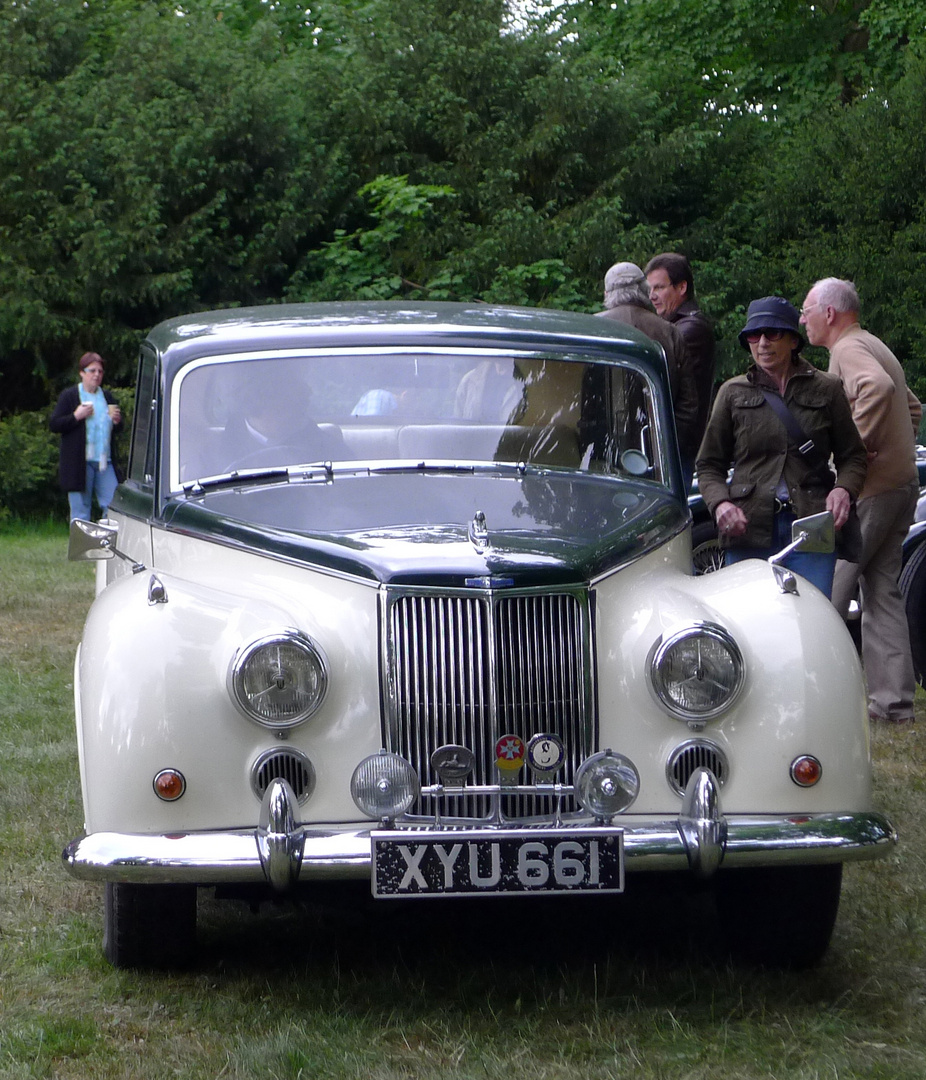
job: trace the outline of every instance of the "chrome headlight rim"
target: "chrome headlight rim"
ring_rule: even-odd
[[[230,663],[227,684],[229,693],[238,710],[248,719],[269,730],[289,730],[306,722],[320,709],[327,695],[329,680],[329,665],[323,650],[308,634],[296,629],[285,630],[264,634],[239,647]],[[302,653],[314,669],[315,688],[310,701],[302,708],[287,717],[269,716],[253,706],[246,689],[246,675],[248,666],[262,650],[282,647],[293,648]]]
[[[739,697],[745,682],[745,664],[741,650],[730,633],[720,624],[697,621],[661,637],[654,646],[650,663],[650,681],[657,698],[670,715],[686,722],[700,724],[726,713]],[[663,669],[670,651],[683,642],[694,637],[706,638],[721,644],[728,652],[734,668],[735,676],[723,700],[714,705],[702,709],[686,708],[674,698],[667,687]]]

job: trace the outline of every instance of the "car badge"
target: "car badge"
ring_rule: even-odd
[[[499,771],[499,779],[504,784],[512,784],[517,782],[517,773],[524,764],[525,745],[522,739],[516,735],[508,734],[501,737],[497,742],[495,747],[496,759],[496,766]]]
[[[442,784],[449,787],[462,785],[466,778],[473,770],[475,766],[475,755],[469,748],[454,744],[448,744],[440,747],[433,752],[430,759],[431,767],[439,776]]]
[[[538,733],[531,738],[527,747],[527,761],[531,771],[542,776],[550,776],[562,767],[565,757],[565,747],[563,741],[559,736],[549,733]]]

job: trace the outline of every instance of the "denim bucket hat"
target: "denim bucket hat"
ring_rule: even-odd
[[[739,336],[740,345],[748,350],[749,346],[745,334],[765,329],[781,329],[793,333],[799,340],[798,349],[802,349],[806,343],[801,333],[798,312],[786,299],[776,296],[769,296],[750,302],[747,313],[747,322]]]

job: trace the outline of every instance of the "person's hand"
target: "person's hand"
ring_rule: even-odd
[[[721,535],[729,537],[739,537],[745,533],[748,525],[748,518],[740,508],[730,501],[724,501],[718,505],[715,511],[715,519],[718,531]]]
[[[74,412],[74,416],[77,421],[81,421],[86,419],[95,412],[92,402],[86,402],[80,404]]]
[[[114,424],[121,422],[121,411],[118,405],[114,404],[110,404],[108,407],[109,414]]]
[[[833,514],[835,529],[840,529],[845,523],[848,518],[851,506],[851,497],[846,489],[839,487],[834,487],[827,496],[825,508]]]

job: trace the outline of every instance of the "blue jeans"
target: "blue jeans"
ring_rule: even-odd
[[[71,520],[78,518],[85,520],[91,520],[92,502],[94,494],[101,509],[101,516],[106,516],[118,482],[113,465],[110,461],[104,470],[99,469],[99,462],[88,461],[86,465],[86,483],[83,491],[73,491],[68,493]]]
[[[831,599],[836,559],[835,550],[832,554],[809,553],[794,551],[786,557],[782,565],[809,581]],[[767,559],[791,542],[791,526],[796,519],[794,514],[789,512],[777,512],[774,518],[774,544],[767,548],[752,548],[740,547],[727,549],[725,553],[725,565],[729,565],[749,559]]]

